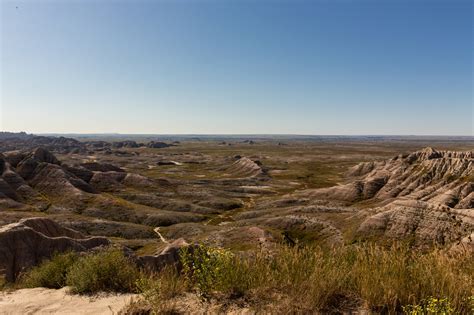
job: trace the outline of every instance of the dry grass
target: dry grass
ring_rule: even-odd
[[[474,310],[474,255],[468,252],[452,254],[439,250],[424,253],[402,245],[394,245],[389,248],[371,244],[360,244],[333,249],[324,249],[317,247],[278,247],[270,252],[262,249],[250,253],[237,255],[227,250],[204,246],[192,247],[181,252],[181,269],[168,267],[158,274],[149,275],[139,271],[131,260],[124,256],[121,251],[111,249],[80,257],[70,254],[60,255],[32,270],[25,276],[30,286],[40,286],[60,287],[68,283],[76,293],[92,293],[102,291],[130,292],[141,291],[148,308],[158,313],[167,313],[179,310],[176,303],[186,293],[197,294],[203,300],[223,305],[230,305],[243,301],[257,311],[277,313],[308,313],[316,311],[333,312],[348,310],[369,309],[377,313],[396,314],[404,311],[427,307],[443,307],[443,314],[471,314]]]
[[[204,247],[193,253],[185,254],[183,258],[184,268],[181,274],[171,270],[155,276],[155,280],[148,280],[144,296],[154,309],[159,311],[176,296],[188,292],[195,292],[204,299],[226,300],[231,303],[237,299],[243,299],[249,302],[256,310],[283,313],[307,313],[317,310],[326,312],[365,308],[377,312],[393,314],[402,312],[405,305],[421,305],[430,299],[447,299],[454,314],[467,314],[472,311],[472,297],[474,293],[474,260],[472,254],[465,253],[452,256],[438,250],[428,253],[420,253],[406,247],[395,245],[388,249],[372,245],[363,245],[330,250],[309,247],[301,248],[292,248],[282,247],[272,254],[261,251],[247,257],[236,256],[225,251]],[[273,301],[278,296],[278,303]]]

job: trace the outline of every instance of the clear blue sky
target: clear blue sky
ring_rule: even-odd
[[[390,134],[447,135],[473,135],[472,24],[474,2],[461,0],[391,1],[323,0],[313,1],[110,1],[1,1],[1,89],[0,129],[10,131],[95,133],[106,132],[141,133]]]

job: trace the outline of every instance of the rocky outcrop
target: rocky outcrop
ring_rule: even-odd
[[[171,265],[176,265],[179,269],[180,256],[180,252],[183,248],[187,248],[192,250],[193,246],[190,246],[184,239],[180,238],[167,245],[166,248],[157,255],[150,255],[140,256],[136,258],[136,262],[138,266],[152,272],[158,272],[166,266]]]
[[[106,238],[98,237],[87,237],[76,231],[62,227],[50,219],[44,218],[28,218],[15,223],[0,227],[0,273],[5,275],[7,281],[14,281],[19,273],[40,263],[42,260],[50,258],[53,254],[68,251],[75,251],[82,252],[100,246],[104,246],[110,243]]]

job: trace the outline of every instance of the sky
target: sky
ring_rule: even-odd
[[[472,46],[473,36],[473,0],[355,0],[275,1],[269,0],[149,1],[79,0],[63,1],[18,1],[0,0],[1,87],[0,130],[40,133],[235,134],[387,135],[474,135]]]

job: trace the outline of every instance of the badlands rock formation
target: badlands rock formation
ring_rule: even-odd
[[[62,227],[50,219],[44,218],[28,218],[19,222],[0,227],[0,274],[4,274],[7,281],[14,281],[20,272],[40,263],[42,260],[50,258],[55,253],[69,250],[78,251],[85,251],[95,247],[108,245],[110,241],[101,237],[87,237],[76,231]]]
[[[471,234],[474,224],[474,152],[464,152],[438,151],[431,148],[424,149],[407,155],[399,155],[387,161],[363,163],[352,168],[348,174],[353,180],[343,185],[312,191],[310,195],[314,198],[331,199],[352,203],[367,200],[384,205],[375,209],[376,214],[369,217],[360,227],[358,232],[362,235],[384,235],[391,238],[400,238],[413,237],[415,241],[420,243],[435,242],[439,244],[444,244],[456,241]]]
[[[457,208],[474,208],[474,152],[466,152],[435,151],[431,148],[427,148],[408,155],[400,155],[386,161],[363,163],[356,166],[349,171],[349,176],[356,178],[348,184],[315,191],[313,197],[325,196],[344,201],[352,202],[369,199],[388,200],[401,197],[444,205]]]
[[[45,202],[43,195],[62,197],[80,194],[81,192],[96,193],[96,190],[88,183],[71,172],[72,167],[63,167],[56,157],[48,151],[42,148],[39,148],[30,153],[6,153],[0,156],[0,205],[9,206],[15,206],[23,203],[36,204],[40,204]]]
[[[108,163],[83,163],[79,165],[71,165],[63,164],[50,152],[41,147],[29,153],[14,151],[0,154],[0,203],[4,208],[17,207],[22,204],[39,205],[46,202],[44,197],[73,200],[89,194],[97,194],[102,191],[114,191],[117,187],[130,186],[139,188],[153,185],[152,180],[137,174],[126,173],[123,169]]]
[[[445,245],[459,242],[463,238],[467,237],[473,231],[474,225],[474,209],[451,209],[447,207],[416,200],[408,200],[399,199],[387,205],[376,209],[378,213],[371,216],[362,223],[358,231],[361,236],[377,236],[384,235],[387,237],[397,239],[404,239],[411,236],[417,244],[427,244],[434,243],[440,245]],[[467,244],[474,245],[474,243],[465,242]]]
[[[223,171],[234,176],[243,177],[253,177],[264,174],[264,171],[259,163],[252,160],[246,157],[240,157],[230,166]]]
[[[43,147],[50,151],[65,153],[72,153],[85,152],[87,151],[86,144],[72,138],[60,137],[53,137],[39,136],[23,133],[18,133],[0,132],[0,152],[19,150],[28,150],[35,147]]]

